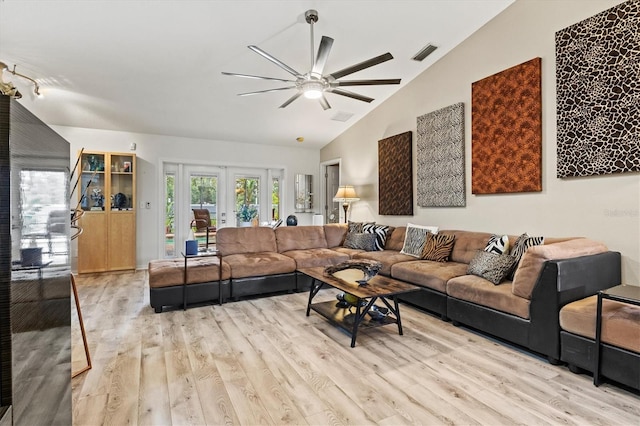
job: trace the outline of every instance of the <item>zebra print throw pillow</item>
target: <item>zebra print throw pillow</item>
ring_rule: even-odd
[[[526,233],[522,233],[518,238],[511,249],[510,254],[512,256],[516,259],[512,269],[509,274],[509,278],[513,280],[514,275],[520,260],[525,251],[530,247],[537,245],[542,245],[544,242],[544,237],[531,237]]]
[[[509,252],[509,240],[508,235],[503,235],[501,236],[493,234],[490,238],[484,250],[486,252],[497,254],[504,254]]]
[[[470,274],[482,277],[496,285],[500,284],[509,273],[513,267],[516,260],[513,256],[504,254],[503,255],[486,252],[482,250],[478,250],[476,254],[468,266],[467,273]]]
[[[363,232],[373,234],[375,235],[375,251],[383,251],[386,243],[387,233],[389,229],[389,226],[383,225],[377,225],[374,223],[364,223],[363,226]]]
[[[447,262],[454,246],[455,235],[434,234],[430,232],[427,232],[421,258],[426,260],[430,260],[440,262]]]
[[[400,253],[409,255],[417,258],[421,257],[426,239],[426,233],[430,231],[435,234],[437,234],[439,228],[435,226],[426,226],[416,225],[409,223],[406,228],[405,238],[403,246]]]

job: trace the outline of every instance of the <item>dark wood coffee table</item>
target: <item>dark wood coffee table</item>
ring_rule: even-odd
[[[351,283],[329,276],[324,276],[324,267],[300,268],[299,272],[311,277],[312,281],[306,313],[309,317],[311,309],[351,335],[351,348],[355,347],[358,328],[369,328],[392,324],[397,324],[399,335],[403,334],[399,307],[396,295],[419,290],[419,287],[402,281],[380,275],[374,276],[365,286],[360,286],[355,283]],[[337,300],[319,303],[312,303],[313,299],[324,284],[328,285],[349,294],[366,300],[366,304],[345,308],[337,307]],[[390,314],[381,319],[366,318],[366,316],[379,298],[389,310]]]

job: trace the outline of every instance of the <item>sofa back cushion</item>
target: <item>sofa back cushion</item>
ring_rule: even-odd
[[[280,227],[275,230],[276,239],[278,252],[281,253],[292,250],[303,250],[317,248],[328,248],[323,226],[288,226],[286,227]]]
[[[327,243],[327,247],[329,248],[341,246],[343,245],[347,231],[347,224],[341,223],[333,223],[329,224],[325,224],[324,227],[325,238]]]
[[[519,264],[515,272],[512,287],[513,294],[520,297],[531,299],[532,292],[545,262],[549,260],[560,259],[566,259],[606,252],[608,249],[605,244],[585,238],[578,238],[551,244],[546,244],[529,247],[522,256]]]
[[[385,250],[394,250],[399,252],[403,248],[406,230],[406,226],[401,226],[399,227],[390,227],[387,233],[387,237],[385,245]]]
[[[242,253],[277,252],[276,240],[274,230],[269,227],[226,227],[218,229],[216,236],[216,248],[225,256]]]
[[[469,264],[476,254],[477,250],[484,250],[489,240],[493,234],[484,232],[479,232],[455,230],[442,230],[438,233],[448,235],[455,235],[455,242],[451,254],[450,261]]]

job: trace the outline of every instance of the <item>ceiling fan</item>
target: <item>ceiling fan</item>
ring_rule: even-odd
[[[279,107],[284,108],[303,95],[310,99],[318,99],[324,110],[332,108],[326,98],[324,93],[333,93],[369,103],[375,99],[356,93],[341,88],[347,86],[383,85],[400,84],[401,79],[338,80],[341,78],[392,59],[394,58],[389,52],[329,74],[324,75],[324,69],[334,40],[326,36],[322,37],[316,57],[314,57],[314,39],[313,26],[318,20],[318,12],[314,10],[305,11],[305,20],[310,26],[311,56],[311,69],[307,73],[302,74],[253,44],[247,47],[294,76],[295,80],[226,72],[221,74],[246,78],[286,82],[295,84],[286,87],[243,93],[238,96],[247,96],[293,89],[297,89],[296,93]]]

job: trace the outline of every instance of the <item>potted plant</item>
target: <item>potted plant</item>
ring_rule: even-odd
[[[245,204],[242,204],[237,213],[237,219],[240,226],[250,226],[255,217],[257,217],[257,211],[256,207]]]

